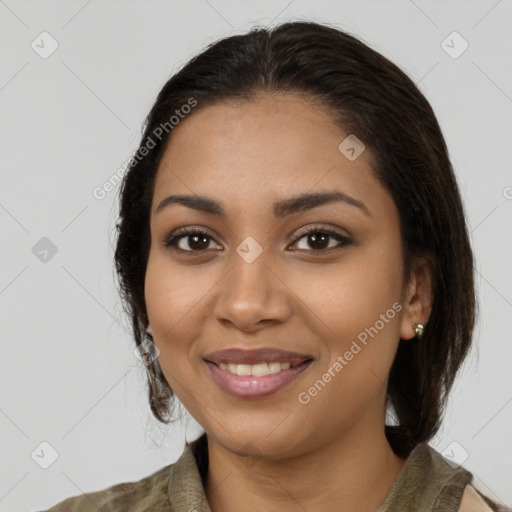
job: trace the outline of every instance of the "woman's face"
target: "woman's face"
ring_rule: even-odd
[[[303,452],[341,436],[383,430],[386,398],[386,382],[400,337],[407,339],[414,337],[411,322],[425,320],[415,317],[404,275],[398,212],[391,197],[370,172],[370,151],[347,141],[338,149],[347,136],[331,123],[326,112],[293,95],[262,95],[257,100],[239,105],[224,103],[198,110],[176,127],[157,173],[151,213],[151,244],[144,291],[154,342],[160,350],[159,364],[176,395],[211,438],[236,453],[253,452],[282,456]],[[271,353],[254,357],[255,366],[237,366],[239,360],[222,354],[215,364],[207,361],[212,353],[229,349],[274,349],[301,354],[297,359]],[[165,240],[194,228],[206,233],[179,237],[169,246]],[[188,201],[168,201],[159,209],[160,203],[171,195],[188,196]],[[329,202],[316,194],[340,194]],[[291,367],[275,365],[288,359]]]

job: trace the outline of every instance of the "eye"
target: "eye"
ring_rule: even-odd
[[[195,228],[185,230],[176,232],[176,233],[164,239],[164,245],[167,247],[173,247],[182,252],[196,253],[203,252],[209,248],[210,243],[213,239],[206,230]],[[188,243],[186,240],[188,237]]]
[[[339,248],[349,245],[352,243],[349,238],[335,231],[320,227],[313,226],[301,232],[299,237],[293,244],[298,244],[301,240],[305,239],[305,245],[309,245],[310,248],[306,247],[298,248],[301,250],[316,252],[320,252],[332,249]],[[331,244],[332,241],[337,241],[337,243]]]
[[[335,231],[317,226],[313,226],[299,232],[299,236],[292,245],[298,244],[305,238],[305,245],[309,245],[309,247],[299,247],[300,251],[321,252],[328,251],[331,249],[341,248],[351,244],[352,242],[349,238]],[[211,249],[210,244],[213,240],[210,234],[206,230],[198,228],[191,228],[179,231],[165,238],[163,242],[165,247],[171,247],[183,253],[199,253]]]

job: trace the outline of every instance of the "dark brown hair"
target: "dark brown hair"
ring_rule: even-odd
[[[171,115],[188,111],[182,107],[197,102],[189,115],[214,103],[255,99],[259,93],[286,93],[299,94],[325,106],[343,132],[356,134],[373,156],[375,175],[394,198],[400,217],[406,279],[410,274],[412,256],[428,257],[433,267],[434,300],[432,312],[421,341],[401,341],[388,380],[388,400],[398,425],[386,425],[386,435],[394,451],[404,457],[419,443],[428,441],[438,431],[449,391],[471,344],[476,312],[474,289],[473,260],[462,203],[445,142],[431,106],[409,77],[394,64],[358,39],[336,28],[311,22],[288,22],[271,29],[257,27],[247,34],[228,37],[213,43],[192,59],[163,86],[146,120],[139,149],[132,159],[120,190],[120,216],[115,260],[122,298],[131,320],[135,341],[138,347],[146,336],[148,320],[144,295],[144,283],[150,245],[150,211],[156,172],[167,144],[172,136]],[[151,364],[147,368],[151,411],[160,422],[168,423],[173,394],[158,364]]]

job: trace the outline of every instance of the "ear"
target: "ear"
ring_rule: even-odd
[[[400,338],[406,340],[414,338],[416,335],[412,324],[417,323],[426,326],[428,322],[431,312],[434,298],[433,281],[433,266],[427,258],[414,257],[412,264],[411,275],[408,283],[405,284],[405,297],[403,303],[403,312],[401,321]]]

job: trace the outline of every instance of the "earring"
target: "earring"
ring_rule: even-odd
[[[415,332],[417,338],[420,339],[421,339],[423,335],[424,327],[422,324],[418,324],[413,322],[412,325]]]
[[[151,328],[151,327],[149,324],[146,329],[146,332],[151,335],[153,334]]]

